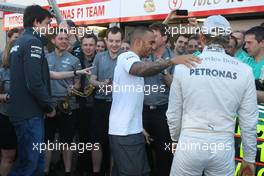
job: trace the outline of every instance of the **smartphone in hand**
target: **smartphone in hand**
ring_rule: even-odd
[[[176,15],[179,16],[188,16],[188,10],[182,9],[178,9],[176,10],[175,11]]]

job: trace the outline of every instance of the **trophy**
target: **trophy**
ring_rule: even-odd
[[[67,96],[63,99],[65,100],[62,100],[58,101],[57,108],[59,112],[70,115],[72,114],[69,100],[69,96]]]

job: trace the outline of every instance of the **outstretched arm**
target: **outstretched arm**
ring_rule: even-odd
[[[90,75],[91,73],[91,68],[87,68],[80,70],[76,70],[74,74],[74,71],[59,72],[51,71],[50,72],[50,78],[53,79],[57,80],[60,79],[65,79],[70,78],[81,75]]]
[[[158,59],[157,61],[153,62],[135,62],[132,66],[129,72],[132,75],[140,76],[142,77],[151,76],[156,74],[160,72],[170,66],[178,64],[183,64],[190,68],[195,67],[194,61],[196,63],[200,63],[201,61],[200,59],[192,55],[183,55],[181,56],[176,56],[173,58],[169,60]]]

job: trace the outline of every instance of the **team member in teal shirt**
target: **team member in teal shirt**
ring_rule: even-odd
[[[258,26],[257,26],[250,29],[246,32],[245,39],[245,49],[246,49],[248,53],[252,58],[249,58],[246,63],[250,66],[251,66],[255,77],[255,79],[261,79],[261,75],[262,69],[264,65],[264,27]],[[264,103],[264,91],[257,91],[258,102],[260,103]]]
[[[249,57],[248,53],[242,49],[244,42],[245,35],[244,32],[240,31],[234,31],[231,35],[236,38],[237,42],[237,50],[235,54],[235,57],[239,59],[240,61],[244,62],[244,63],[248,61]]]
[[[236,58],[244,63],[249,64],[251,67],[251,65],[255,65],[255,61],[254,58],[253,58],[246,52],[241,48],[235,53],[234,57],[236,57]]]
[[[245,41],[245,47],[248,52],[249,56],[246,63],[250,66],[251,66],[255,77],[255,79],[259,79],[261,75],[261,71],[263,66],[264,66],[264,27],[258,26],[250,29],[246,32]]]
[[[241,47],[235,54],[234,56],[239,59],[239,60],[243,62],[247,62],[248,58],[250,58],[247,52],[245,52]]]
[[[245,63],[249,65],[252,69],[255,79],[260,79],[262,70],[262,68],[264,65],[264,56],[262,56],[259,61],[257,61],[253,58],[252,57],[248,57],[247,61]]]
[[[197,56],[201,54],[201,52],[199,51],[194,52],[192,55]]]

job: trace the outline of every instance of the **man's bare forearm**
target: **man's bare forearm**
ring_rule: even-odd
[[[60,72],[50,71],[50,78],[54,80],[59,80],[71,78],[75,77],[77,75],[74,75],[74,71],[66,71]],[[76,74],[78,75],[82,75],[80,73],[80,70],[76,70]]]
[[[100,82],[96,80],[92,79],[91,78],[90,82],[93,86],[97,87],[97,88],[103,85],[103,82]]]
[[[169,23],[170,19],[169,15],[168,17],[167,15],[166,19],[161,23],[167,25]]]
[[[166,18],[162,23],[162,24],[166,24],[167,25],[171,19],[171,18],[173,15],[174,12],[175,14],[175,10],[172,11],[168,14]]]
[[[75,76],[73,72],[73,71],[64,72],[60,72],[50,71],[50,78],[56,80],[64,79],[71,78]]]
[[[150,76],[152,76],[159,73],[160,72],[164,69],[165,69],[170,66],[172,66],[172,64],[170,60],[161,60],[163,61],[149,62],[137,62],[133,64],[129,72],[130,74],[143,77]]]
[[[92,75],[90,79],[90,83],[94,86],[98,88],[101,88],[99,87],[103,86],[107,84],[105,82],[101,82],[97,80],[97,76],[93,75]]]

